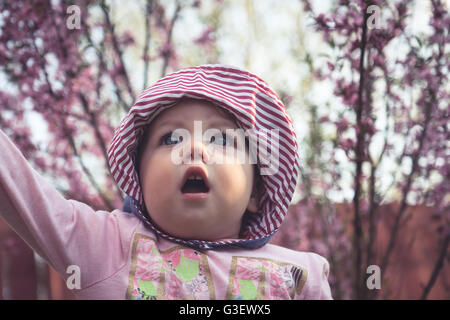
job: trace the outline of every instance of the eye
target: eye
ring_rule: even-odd
[[[223,132],[220,134],[218,134],[211,137],[210,143],[213,143],[222,146],[231,145],[232,142],[233,144],[233,140],[231,139],[227,140],[226,134]]]
[[[183,137],[182,136],[178,136],[174,134],[171,132],[169,132],[161,137],[161,139],[160,144],[167,145],[173,145],[183,141]]]

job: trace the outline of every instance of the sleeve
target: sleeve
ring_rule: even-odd
[[[308,259],[306,281],[305,285],[303,290],[299,296],[297,296],[297,299],[316,300],[332,300],[331,288],[328,281],[329,271],[330,267],[328,261],[323,257],[317,254],[313,253],[308,253]]]
[[[66,280],[70,275],[68,270],[76,266],[80,272],[80,284],[82,289],[111,275],[126,263],[132,235],[138,219],[117,210],[110,213],[103,211],[96,211],[87,205],[73,200],[67,200],[51,185],[32,168],[20,152],[0,129],[0,215],[12,228],[22,238]]]

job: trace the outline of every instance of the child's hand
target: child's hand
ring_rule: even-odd
[[[192,259],[186,257],[182,254],[180,258],[180,261],[175,270],[177,275],[181,280],[185,282],[189,282],[193,280],[197,275],[199,272],[199,261]]]

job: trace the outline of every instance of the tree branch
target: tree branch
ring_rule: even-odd
[[[61,121],[63,125],[63,131],[65,135],[74,154],[78,160],[83,171],[86,175],[94,188],[102,199],[104,203],[110,211],[114,210],[114,207],[110,201],[108,200],[99,187],[88,168],[85,165],[80,155],[79,154],[72,136],[68,132],[68,130],[65,124],[65,119],[61,116]],[[47,90],[50,95],[57,101],[60,99],[54,91],[51,84],[48,74],[45,68],[45,63],[43,55],[38,49],[36,45],[35,41],[33,41],[34,48],[40,59],[39,62],[44,74],[44,78],[48,87]]]
[[[360,214],[360,203],[359,199],[361,194],[361,188],[362,164],[364,160],[364,138],[365,134],[362,123],[362,118],[364,107],[363,93],[364,89],[365,70],[364,69],[364,60],[366,48],[367,25],[368,14],[364,7],[364,15],[362,29],[362,36],[360,50],[359,73],[360,78],[359,78],[358,101],[356,111],[357,140],[355,148],[355,159],[356,165],[354,185],[355,183],[355,189],[353,201],[354,211],[353,227],[354,231],[354,236],[353,240],[355,259],[355,275],[354,282],[355,298],[360,298],[362,292],[361,288],[362,262],[362,250],[361,246],[362,236],[362,224]]]
[[[432,273],[428,282],[424,289],[423,294],[422,292],[421,300],[425,300],[430,292],[435,283],[440,271],[441,271],[444,266],[446,257],[448,252],[448,249],[450,241],[450,234],[448,234],[445,239],[440,251],[439,257],[436,263]]]
[[[89,123],[93,130],[98,144],[99,145],[103,155],[104,161],[105,162],[107,167],[110,169],[108,160],[108,156],[107,147],[105,142],[100,132],[98,123],[96,115],[93,111],[90,110],[88,101],[87,100],[85,96],[81,93],[80,92],[79,97],[81,101],[83,109],[85,112],[89,117]],[[118,186],[116,182],[115,181],[116,189],[117,193],[123,201],[123,197]]]
[[[418,168],[418,164],[419,158],[422,152],[430,123],[431,124],[433,107],[437,102],[437,93],[432,91],[432,88],[428,87],[424,94],[428,94],[430,101],[425,104],[424,121],[422,133],[419,139],[419,146],[417,152],[412,157],[412,167],[411,172],[408,177],[407,182],[403,190],[403,198],[397,215],[395,219],[394,226],[391,232],[390,238],[386,252],[382,260],[382,277],[386,272],[390,255],[395,245],[395,241],[398,231],[401,218],[407,206],[407,199],[412,183],[412,179]],[[441,67],[440,61],[443,53],[440,46],[438,46],[438,55],[436,58],[436,66],[434,67],[436,75],[439,80],[439,85],[441,85],[443,77],[440,69]],[[435,5],[434,1],[432,5]]]
[[[108,158],[107,147],[103,138],[99,130],[99,128],[95,113],[90,110],[89,105],[89,104],[86,97],[81,93],[79,93],[79,96],[83,109],[89,118],[88,122],[91,126],[94,131],[98,144],[100,147],[102,151],[104,159],[107,160]]]
[[[179,12],[181,11],[181,5],[179,1],[177,0],[177,5],[173,15],[171,21],[167,35],[166,43],[165,44],[167,52],[164,52],[163,57],[163,66],[161,72],[161,77],[165,76],[171,54],[170,52],[170,48],[172,40],[172,36],[174,27],[176,22],[179,16]]]
[[[115,209],[113,205],[101,190],[95,179],[88,168],[86,166],[82,158],[78,152],[75,142],[73,138],[69,132],[64,122],[64,118],[63,121],[63,130],[66,137],[69,142],[69,144],[83,171],[85,173],[89,180],[91,184],[102,199],[108,210],[111,211]]]
[[[412,166],[410,174],[408,176],[407,181],[402,191],[403,196],[398,212],[397,212],[391,232],[387,248],[382,260],[381,264],[382,276],[386,274],[389,258],[395,246],[397,235],[402,217],[407,207],[407,198],[409,194],[413,180],[413,178],[418,168],[418,161],[422,151],[424,144],[425,139],[431,119],[432,104],[431,102],[426,105],[424,125],[422,133],[419,139],[419,146],[417,151],[412,157]]]
[[[100,48],[97,48],[93,41],[89,32],[89,27],[85,19],[81,19],[84,33],[89,45],[95,50],[99,63],[97,77],[97,84],[96,88],[97,100],[100,95],[99,91],[100,89],[100,82],[101,76],[104,72],[108,70],[107,65],[104,59],[104,41],[100,43]],[[117,82],[115,78],[111,76],[111,80],[114,85],[114,91],[119,102],[122,108],[125,112],[129,112],[129,105],[123,98]]]
[[[115,26],[112,24],[109,13],[109,8],[106,4],[104,0],[102,0],[100,5],[105,17],[106,22],[106,26],[111,35],[112,42],[114,50],[119,60],[123,75],[125,84],[132,101],[135,102],[135,96],[133,91],[131,85],[128,74],[126,70],[125,65],[123,58],[123,54],[118,41],[117,37],[115,33]]]
[[[150,28],[151,27],[150,20],[152,13],[153,0],[147,0],[146,5],[145,26],[145,40],[143,52],[144,65],[143,76],[144,76],[143,83],[143,89],[144,91],[147,87],[148,83],[148,73],[150,57],[149,52],[150,39],[151,35]]]

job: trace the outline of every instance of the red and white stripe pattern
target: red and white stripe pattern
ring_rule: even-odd
[[[257,134],[277,129],[279,130],[278,170],[272,175],[261,175],[266,192],[260,200],[260,213],[246,228],[244,235],[247,240],[259,239],[272,234],[277,231],[286,214],[295,189],[298,176],[299,160],[296,137],[293,125],[281,101],[262,79],[246,71],[234,67],[222,65],[202,65],[181,70],[164,77],[141,93],[137,100],[116,130],[108,152],[111,171],[119,187],[128,195],[142,204],[143,196],[140,187],[138,175],[134,163],[137,147],[145,127],[164,109],[174,106],[181,98],[186,97],[202,99],[210,101],[217,105],[226,109],[234,115],[239,126],[245,130],[251,129]],[[258,166],[260,161],[258,156]]]

